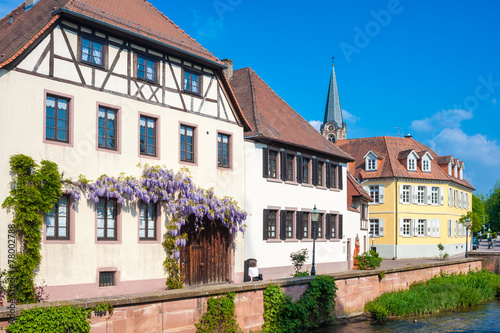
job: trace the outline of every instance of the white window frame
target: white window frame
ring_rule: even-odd
[[[405,218],[400,220],[400,235],[403,237],[411,237],[413,233],[412,232],[412,219]]]
[[[422,205],[426,203],[426,187],[424,186],[417,186],[417,204],[421,204]]]
[[[407,162],[407,167],[408,171],[416,171],[416,159],[412,157],[408,157]]]
[[[415,235],[419,237],[425,237],[426,235],[427,224],[427,220],[425,219],[417,219],[416,226],[416,230]]]
[[[405,204],[410,204],[411,202],[411,185],[402,185],[402,203]]]
[[[380,203],[380,189],[378,185],[370,185],[369,188],[369,193],[372,198],[374,201],[374,203]]]
[[[434,205],[438,205],[439,203],[439,187],[431,187],[431,204]]]

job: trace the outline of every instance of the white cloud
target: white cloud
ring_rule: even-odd
[[[192,24],[196,31],[196,36],[203,37],[217,38],[222,30],[224,29],[224,25],[222,21],[212,16],[208,16],[200,15],[197,10],[192,9],[193,16],[194,18]]]
[[[411,125],[411,129],[420,132],[429,132],[435,129],[452,128],[456,128],[460,127],[462,121],[472,119],[473,117],[473,112],[460,109],[452,109],[450,110],[443,110],[436,113],[430,117],[425,118],[420,120],[416,120],[412,121]]]
[[[320,131],[320,128],[323,122],[318,120],[313,120],[309,121],[309,124],[318,131]]]
[[[497,99],[495,98],[492,99],[492,103],[495,107],[497,104]]]
[[[352,124],[355,124],[360,118],[356,116],[345,110],[342,110],[342,112],[343,118],[346,123],[348,122]]]
[[[488,140],[486,136],[481,134],[477,134],[470,136],[463,132],[463,130],[459,128],[444,128],[440,133],[431,140],[430,144],[431,148],[436,149],[441,153],[445,155],[451,155],[461,160],[478,162],[483,165],[490,166],[500,166],[500,147],[496,140]]]

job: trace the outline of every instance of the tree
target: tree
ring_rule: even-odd
[[[497,180],[495,185],[488,195],[484,205],[485,207],[485,211],[489,218],[490,223],[490,227],[492,231],[496,231],[500,230],[500,181]]]
[[[468,217],[472,223],[471,228],[470,228],[472,232],[477,232],[482,229],[483,221],[483,216],[485,216],[485,210],[484,205],[480,198],[472,194],[472,210],[461,216],[460,221],[463,224]]]

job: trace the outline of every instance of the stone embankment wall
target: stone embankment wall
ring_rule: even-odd
[[[232,292],[236,293],[236,314],[238,323],[246,332],[259,329],[263,323],[263,291],[271,283],[281,286],[285,293],[296,301],[307,288],[313,277],[300,278],[271,281],[252,282],[241,284],[202,286],[197,288],[131,295],[116,296],[107,298],[97,298],[45,303],[40,306],[54,306],[60,304],[91,307],[103,302],[110,302],[114,307],[114,313],[110,316],[91,318],[92,333],[129,333],[162,332],[191,333],[196,331],[194,326],[206,310],[207,299],[212,296]],[[427,280],[443,272],[450,273],[464,272],[482,268],[482,261],[471,258],[423,265],[372,271],[354,271],[332,274],[336,279],[337,291],[337,316],[353,316],[363,311],[364,304],[385,292],[407,289],[413,282]],[[7,326],[9,311],[5,307],[0,310],[0,326]],[[385,278],[380,278],[380,272],[385,272]],[[16,315],[20,314],[19,306]]]
[[[500,252],[485,252],[473,251],[469,253],[469,257],[475,259],[482,259],[483,261],[483,268],[486,269],[491,272],[496,274],[500,274]]]

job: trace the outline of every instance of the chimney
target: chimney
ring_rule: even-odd
[[[405,138],[412,138],[412,136],[409,132],[406,136],[405,134]]]
[[[233,61],[229,59],[223,59],[221,60],[227,67],[228,68],[223,70],[223,71],[226,76],[228,80],[229,81],[230,81],[233,75]]]

